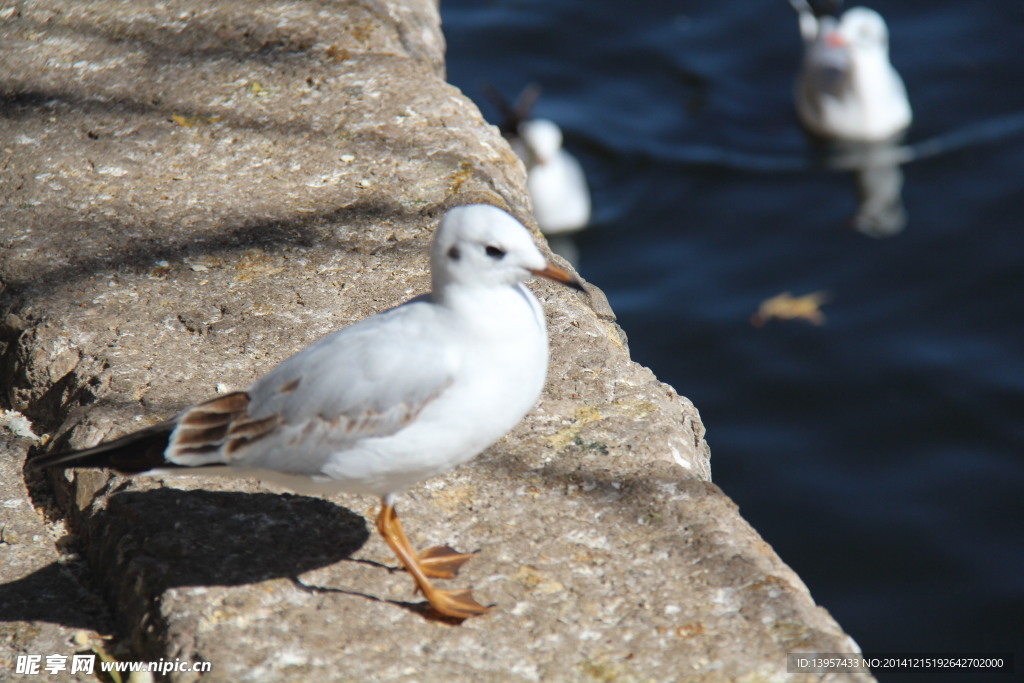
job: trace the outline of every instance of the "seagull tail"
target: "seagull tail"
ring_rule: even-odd
[[[174,465],[167,461],[164,454],[167,448],[171,433],[175,426],[175,421],[167,421],[90,448],[80,450],[48,454],[28,460],[27,470],[39,470],[52,467],[66,468],[109,468],[124,473],[137,473],[160,467],[164,468]]]

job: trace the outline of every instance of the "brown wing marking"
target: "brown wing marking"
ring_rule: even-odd
[[[301,378],[295,378],[279,387],[278,391],[283,394],[288,394],[292,393],[297,389],[301,382]]]
[[[233,423],[227,433],[228,439],[224,454],[229,458],[242,447],[253,443],[271,434],[281,422],[280,415],[275,414],[258,420],[243,420]]]
[[[250,399],[246,392],[234,392],[210,400],[193,407],[180,418],[176,433],[171,447],[176,457],[207,457],[219,451],[229,437],[234,422],[248,422],[247,411]]]
[[[228,431],[228,424],[222,424],[209,427],[183,427],[179,429],[175,445],[180,448],[187,449],[222,442]]]
[[[320,438],[329,441],[344,441],[342,434],[357,438],[361,435],[376,436],[383,436],[397,432],[408,426],[416,419],[423,408],[436,399],[452,384],[449,379],[417,406],[404,402],[400,405],[398,417],[388,417],[381,411],[368,408],[357,414],[351,415],[342,414],[333,416],[318,414],[306,424],[302,430],[289,441],[288,446],[294,446],[320,432]],[[386,423],[391,423],[388,430],[384,432]]]

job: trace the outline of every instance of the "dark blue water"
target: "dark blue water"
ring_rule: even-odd
[[[792,109],[790,92],[801,52],[795,17],[786,0],[617,2],[590,0],[443,0],[442,12],[449,49],[449,78],[496,120],[479,87],[489,81],[512,97],[530,80],[545,88],[535,112],[559,122],[587,171],[595,195],[595,222],[578,240],[581,273],[605,290],[629,337],[633,357],[696,402],[707,428],[715,480],[860,645],[870,652],[1024,651],[1024,168],[1024,2],[871,2],[889,20],[893,61],[906,81],[916,119],[904,143],[916,158],[903,167],[907,228],[886,240],[869,237],[848,227],[857,206],[852,176],[815,165]],[[760,329],[749,323],[760,302],[783,291],[801,294],[826,289],[825,325],[773,321]],[[882,680],[922,680],[914,675],[878,673]]]

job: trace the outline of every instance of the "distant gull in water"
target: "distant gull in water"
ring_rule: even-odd
[[[520,221],[494,206],[479,204],[453,208],[443,217],[431,247],[432,292],[370,317],[326,337],[290,357],[248,388],[201,403],[168,421],[85,450],[45,455],[29,461],[29,468],[107,467],[124,472],[221,474],[278,481],[298,491],[372,493],[383,498],[377,528],[436,613],[460,620],[487,612],[467,590],[444,591],[434,587],[429,578],[451,578],[471,556],[441,545],[416,554],[405,534],[394,507],[395,496],[412,485],[468,461],[505,434],[534,406],[544,384],[548,362],[548,339],[542,307],[522,283],[536,274],[582,290],[577,278],[547,262]]]
[[[589,188],[581,165],[563,146],[563,134],[558,125],[548,119],[531,118],[530,113],[539,93],[538,87],[529,86],[520,96],[514,107],[494,88],[487,88],[487,94],[504,116],[500,128],[515,152],[523,161],[527,169],[527,186],[533,207],[534,216],[542,233],[549,236],[565,234],[581,230],[589,223],[591,212],[591,200]]]
[[[817,2],[814,8],[805,0],[789,0],[799,15],[799,25],[805,48],[803,62],[797,85],[796,106],[801,121],[810,132],[823,137],[851,141],[882,141],[898,135],[911,124],[912,114],[904,83],[889,60],[888,30],[884,20],[876,11],[863,7],[850,8],[838,19],[829,13],[839,2]]]

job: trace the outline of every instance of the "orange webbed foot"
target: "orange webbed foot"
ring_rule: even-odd
[[[423,594],[435,615],[452,619],[461,620],[484,614],[492,608],[479,604],[473,597],[470,589],[446,591],[435,588],[428,578],[452,578],[463,563],[472,557],[472,553],[460,553],[447,546],[435,546],[417,555],[413,550],[403,530],[395,509],[385,496],[377,521],[378,531],[413,578],[417,591]]]
[[[436,546],[425,550],[418,555],[417,560],[420,567],[425,575],[432,578],[450,579],[456,576],[462,565],[472,558],[475,553],[461,553],[448,546]]]
[[[463,589],[451,591],[445,591],[434,589],[425,596],[433,610],[443,616],[462,620],[484,614],[489,611],[492,607],[479,604],[472,596],[472,589]]]

